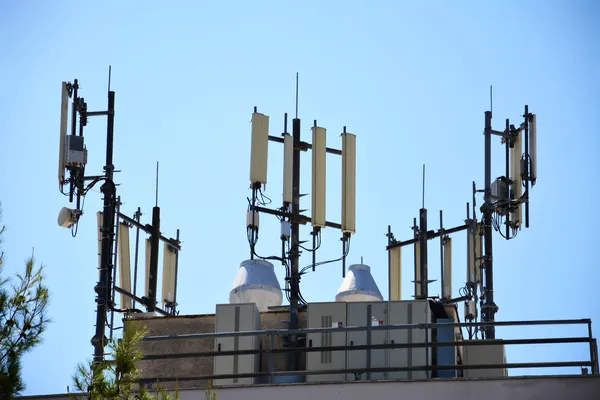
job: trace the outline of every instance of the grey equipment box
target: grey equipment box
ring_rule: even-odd
[[[260,314],[255,303],[247,304],[225,304],[216,306],[216,333],[231,332],[256,331],[261,329],[261,325]],[[216,356],[214,358],[214,375],[227,374],[236,374],[253,373],[261,371],[259,363],[260,359],[258,352],[257,354]],[[260,349],[260,336],[217,337],[215,341],[215,351],[256,350]],[[217,379],[214,385],[246,385],[255,383],[255,378],[251,377],[243,378]]]
[[[471,346],[467,345],[463,346],[463,365],[474,365],[497,364],[506,364],[505,348],[503,344],[490,345],[479,345]],[[495,368],[491,369],[463,369],[463,378],[481,378],[504,377],[508,376],[506,368]],[[479,340],[481,343],[483,340]],[[468,343],[469,341],[464,342]]]
[[[347,352],[347,368],[354,369],[386,368],[388,364],[388,349],[364,350],[351,350],[352,346],[375,345],[387,344],[388,340],[388,334],[387,330],[360,331],[348,332],[347,337],[347,344],[349,348]],[[388,324],[388,302],[347,302],[347,321],[348,327],[372,327]],[[354,374],[347,374],[346,379],[350,381],[355,380],[381,380],[387,378],[387,373],[380,372],[378,373],[363,373],[357,376]]]
[[[346,346],[346,332],[335,332],[336,327],[346,327],[346,302],[328,302],[326,303],[308,303],[308,328],[331,328],[332,332],[310,333],[307,334],[307,347]],[[308,371],[327,370],[340,370],[346,367],[346,351],[314,351],[307,353],[306,367]],[[344,374],[315,374],[306,376],[306,382],[338,382],[346,380]]]
[[[389,302],[388,315],[390,325],[397,325],[427,323],[432,323],[432,314],[427,300],[417,300],[413,301],[393,301]],[[431,366],[432,356],[432,348],[420,347],[418,348],[410,348],[390,349],[388,359],[390,368],[399,367]],[[408,343],[431,343],[431,331],[417,328],[415,329],[397,329],[389,331],[389,337],[390,343]],[[398,379],[406,380],[427,379],[430,375],[427,370],[421,370],[417,371],[398,371],[389,373],[389,379],[399,380]]]

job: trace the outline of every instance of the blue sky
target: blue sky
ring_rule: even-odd
[[[116,93],[115,162],[123,212],[131,215],[140,206],[148,223],[154,203],[154,165],[160,160],[160,200],[163,233],[171,237],[179,227],[183,241],[178,296],[181,314],[214,313],[215,303],[225,303],[239,263],[249,257],[244,225],[249,181],[250,119],[253,105],[271,117],[271,133],[280,134],[284,112],[294,113],[295,72],[300,72],[300,116],[306,141],[314,118],[328,130],[328,146],[340,148],[342,125],[358,136],[357,232],[352,241],[349,264],[365,259],[382,291],[387,294],[386,230],[389,223],[398,239],[407,239],[421,203],[421,165],[427,164],[426,206],[430,211],[430,227],[437,230],[438,212],[443,208],[446,227],[462,223],[473,180],[483,185],[483,112],[489,109],[489,85],[494,85],[494,129],[503,129],[505,117],[519,124],[525,103],[538,117],[539,180],[531,194],[531,226],[511,242],[494,237],[496,302],[499,306],[498,320],[566,318],[592,318],[598,325],[600,309],[596,292],[600,279],[595,230],[600,221],[594,206],[598,197],[600,108],[599,7],[594,1],[468,2],[181,2],[166,7],[163,2],[60,2],[3,2],[0,6],[0,195],[7,232],[4,239],[8,275],[19,270],[34,246],[37,259],[44,264],[52,296],[51,319],[42,344],[25,357],[23,371],[28,394],[65,392],[77,363],[91,358],[95,317],[94,288],[97,278],[96,213],[102,205],[98,191],[89,193],[76,239],[55,223],[58,212],[68,202],[57,190],[56,174],[61,81],[78,80],[90,110],[105,110],[108,65],[113,65],[112,88]],[[310,301],[332,301],[341,282],[340,265],[335,263],[302,278],[302,294]],[[544,347],[508,348],[509,362],[588,358],[586,347]],[[88,174],[99,174],[104,163],[105,120],[95,118],[87,128]],[[340,221],[340,159],[328,155],[328,220]],[[282,149],[272,144],[269,153],[269,181],[266,194],[279,204],[281,193]],[[498,337],[568,336],[585,334],[585,328],[499,330]],[[264,217],[257,252],[278,254],[278,221]],[[461,234],[454,237],[454,293],[465,282],[465,237]],[[319,260],[336,258],[341,252],[338,232],[326,228]],[[404,299],[412,295],[412,258],[404,256]],[[493,176],[503,175],[503,148],[494,140]],[[439,278],[437,241],[430,250],[430,277]],[[303,156],[302,193],[310,190],[310,158]],[[439,294],[439,283],[432,283],[430,293]],[[302,208],[310,208],[310,197],[303,198]]]

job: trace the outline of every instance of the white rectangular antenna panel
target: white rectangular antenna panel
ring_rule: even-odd
[[[288,203],[292,203],[293,199],[293,160],[294,148],[293,137],[287,133],[284,137],[284,171],[283,178],[284,176],[283,185],[283,201]]]
[[[534,186],[536,182],[537,176],[537,143],[536,120],[536,115],[532,113],[532,117],[530,125],[530,150],[529,148],[531,162],[530,166],[531,170],[532,186]]]
[[[145,296],[149,296],[149,287],[150,269],[151,247],[151,241],[148,237],[145,241],[145,274],[144,278],[145,288]]]
[[[326,219],[326,129],[319,127],[312,127],[312,192],[311,223],[313,227],[325,227]]]
[[[402,268],[402,262],[401,255],[402,257],[401,247],[396,247],[389,250],[389,282],[390,288],[389,299],[390,301],[401,300]]]
[[[341,228],[342,232],[355,233],[356,229],[355,211],[356,205],[356,135],[349,133],[342,133],[342,207]]]
[[[58,172],[58,177],[59,183],[61,190],[65,179],[65,142],[67,134],[68,126],[68,108],[69,108],[67,83],[62,81],[61,106],[60,129],[59,151]]]
[[[177,254],[177,250],[168,243],[166,241],[164,244],[163,257],[163,267],[162,290],[162,294],[163,302],[175,302],[175,278]]]
[[[522,137],[520,132],[514,142],[514,146],[511,150],[510,161],[512,185],[514,200],[518,200],[522,195],[521,161],[522,157]],[[520,204],[517,210],[511,213],[511,220],[514,229],[521,225],[522,217],[522,205]]]
[[[102,243],[102,233],[103,217],[103,213],[101,212],[97,212],[97,228],[98,250],[98,268],[101,268],[101,263]]]
[[[119,284],[121,288],[131,293],[131,281],[130,258],[130,250],[129,227],[121,222],[119,225],[118,240],[118,249],[117,247],[119,266]],[[132,309],[132,301],[130,297],[122,294],[120,296],[120,307],[124,309]]]
[[[266,186],[267,180],[268,147],[269,117],[263,114],[257,113],[253,113],[252,117],[251,140],[251,154],[250,177],[251,184],[260,183]]]
[[[479,233],[481,224],[477,224],[473,231],[470,227],[467,231],[467,282],[475,283],[481,283],[481,274],[480,263],[482,251],[482,241]]]
[[[452,239],[449,237],[447,237],[443,245],[443,278],[444,285],[443,290],[442,297],[446,299],[452,299]]]
[[[421,297],[421,287],[420,283],[421,279],[420,260],[421,259],[420,250],[420,243],[417,241],[414,246],[414,252],[415,256],[414,261],[415,261],[414,276],[415,294],[415,298]]]

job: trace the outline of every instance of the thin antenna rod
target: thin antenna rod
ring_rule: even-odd
[[[423,170],[422,174],[423,176],[422,193],[422,208],[424,208],[425,192],[425,164],[423,164]]]
[[[494,111],[493,110],[493,89],[491,84],[490,86],[490,112]]]
[[[299,90],[298,87],[299,87],[298,83],[299,79],[298,75],[299,75],[297,71],[296,76],[296,112],[295,116],[297,120],[298,116],[298,94]]]
[[[108,83],[108,90],[110,93],[111,83],[111,65],[109,65]]]
[[[159,181],[159,163],[157,160],[156,169],[156,192],[155,196],[156,196],[155,202],[155,206],[158,207],[158,199]]]

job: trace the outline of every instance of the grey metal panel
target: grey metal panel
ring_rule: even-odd
[[[463,365],[469,365],[501,364],[506,363],[505,350],[504,345],[479,345],[475,346],[463,346]],[[463,377],[468,378],[480,378],[503,377],[507,376],[507,370],[504,368],[499,368],[495,369],[467,369],[463,370]]]
[[[417,300],[413,301],[395,301],[389,302],[388,311],[389,325],[429,323],[432,322],[431,312],[427,300]],[[410,349],[390,349],[388,359],[390,367],[424,366],[431,364],[431,349],[425,348],[414,348]],[[431,341],[431,334],[421,329],[389,330],[389,341],[395,343],[423,343]],[[389,373],[389,379],[396,379],[411,380],[418,379],[428,379],[428,371],[403,371]]]
[[[434,348],[437,354],[437,365],[455,365],[458,363],[456,346],[442,346]],[[453,342],[455,339],[455,328],[451,326],[449,327],[441,327],[436,329],[436,342]],[[457,370],[440,370],[435,372],[435,376],[442,378],[453,378],[457,376]],[[454,323],[454,319],[439,319],[435,322],[439,324],[447,323],[451,324]]]
[[[340,323],[342,326],[346,326],[346,302],[332,302],[328,303],[310,303],[308,306],[308,328],[332,327],[332,325]],[[323,351],[321,352],[308,352],[306,364],[308,370],[344,369],[346,366],[346,351]],[[307,345],[312,347],[331,346],[342,346],[346,345],[346,332],[324,332],[322,333],[311,333],[307,334]],[[339,381],[344,381],[344,374],[332,374],[330,375],[310,375],[306,377],[306,382]]]
[[[349,302],[347,305],[347,323],[349,327],[356,326],[364,327],[371,326],[388,325],[387,313],[388,309],[387,302]],[[383,368],[387,367],[387,355],[388,351],[384,349],[378,350],[348,350],[347,355],[347,362],[348,368]],[[381,344],[386,344],[388,335],[386,331],[373,331],[347,332],[347,342],[348,346]],[[346,380],[381,380],[387,378],[387,373],[373,373],[371,374],[363,374],[357,377],[353,374],[347,374]]]
[[[216,318],[216,332],[230,332],[251,331],[260,330],[260,315],[255,303],[249,304],[231,304],[217,305]],[[258,372],[260,368],[259,363],[259,354],[254,355],[220,356],[214,357],[214,374],[230,374]],[[240,337],[220,337],[215,339],[215,351],[221,351],[244,350],[259,349],[260,345],[260,337],[256,336],[244,336]],[[249,384],[254,383],[255,378],[234,378],[230,379],[220,379],[215,381],[215,385],[226,385]]]

